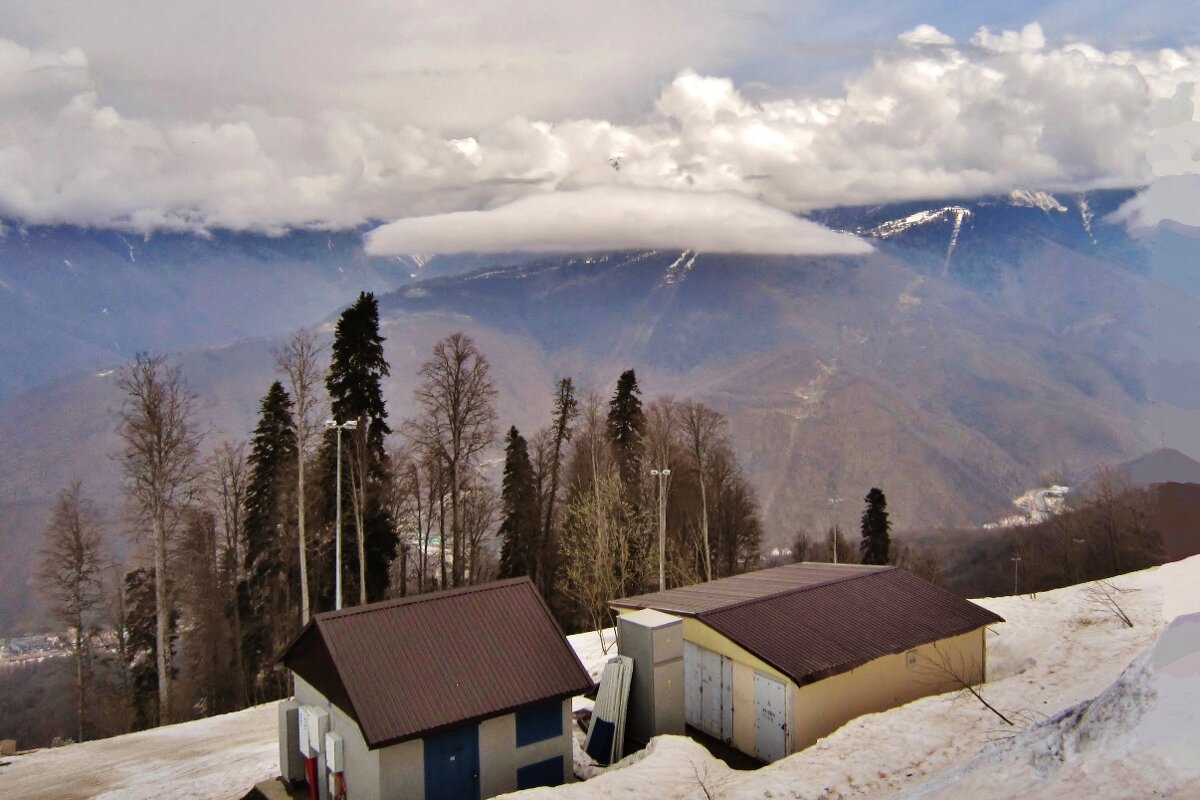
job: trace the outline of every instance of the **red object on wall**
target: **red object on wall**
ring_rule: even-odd
[[[317,781],[317,758],[305,757],[305,770],[309,791],[310,800],[319,800],[319,787]]]

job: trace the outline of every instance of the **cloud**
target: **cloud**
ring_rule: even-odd
[[[404,219],[377,228],[367,236],[367,251],[379,255],[415,253],[500,252],[578,252],[629,249],[686,249],[708,252],[815,255],[822,254],[857,255],[869,253],[873,248],[858,238],[832,231],[737,193],[713,193],[620,187],[596,187],[582,190],[532,195],[489,210],[461,212]]]
[[[1196,82],[1177,85],[1174,95],[1157,100],[1151,111],[1153,127],[1146,154],[1154,178],[1149,186],[1121,208],[1115,217],[1135,229],[1152,228],[1163,223],[1177,223],[1194,228],[1200,228],[1200,88]]]
[[[553,11],[545,20],[528,5],[523,16],[481,17],[469,3],[443,3],[403,24],[401,18],[340,20],[308,7],[291,17],[271,3],[257,4],[240,23],[247,41],[226,50],[210,46],[223,15],[195,12],[186,26],[167,25],[158,5],[141,16],[122,16],[145,42],[89,37],[98,10],[71,16],[69,31],[34,48],[0,38],[0,216],[32,223],[68,223],[139,230],[228,228],[277,232],[293,227],[353,227],[376,221],[466,212],[596,187],[740,194],[795,213],[834,205],[1001,193],[1020,187],[1067,190],[1148,184],[1168,161],[1177,174],[1196,173],[1194,115],[1184,113],[1200,81],[1200,48],[1107,51],[1076,41],[1053,44],[1036,23],[1017,30],[980,30],[963,43],[929,24],[913,27],[845,79],[839,91],[820,93],[750,86],[722,73],[721,37],[689,22],[695,4],[664,1],[645,28],[636,26],[638,3],[616,3],[611,16]],[[721,12],[730,41],[743,42],[775,18]],[[631,53],[615,73],[609,53],[624,37]],[[652,58],[656,26],[679,27]],[[335,47],[315,40],[324,23]],[[161,80],[138,80],[160,64]],[[215,80],[195,79],[211,68]],[[96,49],[74,46],[76,36]]]

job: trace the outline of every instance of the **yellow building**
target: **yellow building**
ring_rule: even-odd
[[[620,613],[649,608],[683,618],[685,716],[687,725],[768,763],[808,746],[855,717],[892,708],[918,698],[981,683],[986,679],[986,626],[1003,621],[1002,617],[896,567],[799,563],[616,601],[612,605]]]

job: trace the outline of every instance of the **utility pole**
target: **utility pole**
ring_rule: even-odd
[[[838,564],[837,539],[838,530],[837,521],[837,504],[841,503],[844,498],[837,497],[828,498],[828,503],[832,509],[831,516],[832,523],[830,532],[832,543],[832,563]]]
[[[664,468],[660,469],[651,469],[649,473],[657,479],[658,489],[659,544],[659,591],[665,591],[665,545],[666,507],[665,484],[671,473],[670,469]]]
[[[1014,596],[1018,594],[1019,578],[1019,568],[1022,557],[1018,555],[1011,558],[1014,565],[1014,587],[1013,594]]]
[[[336,429],[336,489],[335,556],[335,610],[341,610],[343,605],[342,576],[342,483],[341,476],[342,468],[341,445],[341,435],[343,430],[357,430],[357,420],[352,420],[339,424],[334,420],[330,419],[325,422],[326,429]]]

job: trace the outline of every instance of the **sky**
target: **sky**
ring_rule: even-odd
[[[736,226],[769,219],[763,249],[843,252],[846,242],[802,221],[778,217],[836,205],[993,194],[1028,187],[1066,192],[1113,186],[1148,187],[1122,214],[1125,224],[1145,227],[1167,220],[1200,227],[1200,7],[1162,2],[861,3],[807,2],[680,0],[537,3],[528,0],[355,2],[72,2],[0,0],[0,218],[19,223],[115,227],[134,231],[234,229],[277,233],[296,227],[349,228],[389,224],[370,240],[377,253],[546,246],[548,232],[560,247],[657,241],[691,247],[703,231],[709,250],[742,247]],[[547,231],[545,219],[571,217],[570,231]]]

